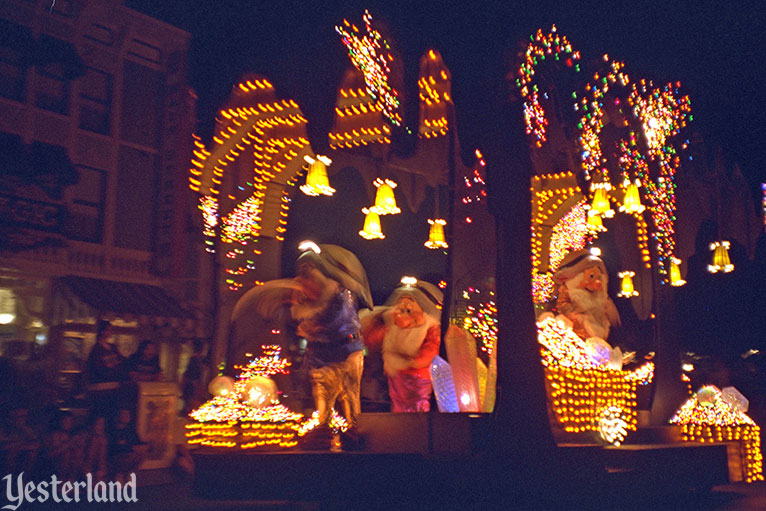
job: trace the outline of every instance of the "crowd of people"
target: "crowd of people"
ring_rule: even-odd
[[[25,404],[19,403],[13,406],[0,430],[0,457],[5,474],[18,474],[22,472],[33,477],[43,478],[55,474],[60,480],[71,481],[82,480],[88,472],[96,480],[124,481],[131,472],[135,472],[147,454],[147,448],[137,435],[131,408],[121,408],[111,417],[96,412],[79,419],[69,411],[56,411],[47,426],[30,420],[29,407]]]
[[[17,397],[0,400],[0,467],[5,475],[22,473],[43,477],[55,474],[60,480],[80,481],[88,472],[96,480],[121,481],[136,471],[149,452],[149,446],[139,438],[135,422],[137,407],[139,382],[163,381],[157,344],[150,340],[142,340],[133,356],[123,357],[113,342],[114,329],[108,321],[99,321],[96,326],[96,341],[84,365],[86,396],[85,404],[74,409],[61,408],[55,403],[43,404],[44,398],[37,403],[14,387]],[[181,385],[184,402],[192,407],[201,388],[201,380],[204,374],[205,343],[197,341]]]

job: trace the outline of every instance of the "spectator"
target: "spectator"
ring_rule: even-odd
[[[83,465],[82,469],[84,473],[91,473],[94,479],[98,481],[105,479],[108,471],[108,439],[106,433],[106,419],[100,415],[93,415],[89,423],[89,427],[85,429],[81,440],[84,446],[84,450]]]
[[[27,407],[19,405],[11,410],[9,416],[9,422],[0,435],[0,450],[3,454],[5,459],[5,474],[16,474],[23,471],[29,474],[34,473],[37,458],[41,447],[38,435],[28,423],[28,417],[29,411]]]
[[[45,444],[47,457],[51,465],[50,467],[53,473],[57,475],[60,479],[72,481],[77,477],[79,469],[78,460],[82,457],[78,451],[81,447],[73,433],[74,423],[74,418],[69,412],[62,412],[55,419],[52,430],[48,433]]]
[[[182,398],[184,402],[184,414],[187,414],[203,402],[202,392],[205,387],[205,382],[203,377],[206,362],[207,350],[207,344],[200,339],[195,339],[193,344],[194,350],[183,376],[182,385]]]
[[[91,351],[86,364],[86,372],[88,384],[88,390],[91,396],[94,410],[100,413],[107,413],[113,410],[120,397],[119,392],[121,382],[125,381],[124,360],[118,351],[115,345],[110,342],[112,335],[112,326],[108,321],[100,320],[97,325],[96,342]]]
[[[160,381],[162,374],[159,361],[158,348],[155,342],[151,340],[146,340],[141,342],[136,353],[129,358],[126,364],[127,372],[133,382]]]
[[[120,482],[124,481],[130,473],[135,472],[147,454],[147,444],[141,441],[136,432],[132,419],[131,410],[122,407],[117,414],[108,435],[109,468],[113,479]]]

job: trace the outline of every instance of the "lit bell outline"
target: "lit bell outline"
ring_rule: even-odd
[[[675,287],[679,287],[684,285],[687,282],[681,278],[680,268],[681,260],[675,257],[671,257],[670,274],[670,282],[671,286]]]
[[[731,263],[728,251],[730,245],[730,241],[717,241],[710,244],[710,248],[713,252],[713,263],[707,267],[708,271],[711,273],[721,272],[726,273],[732,272],[735,266]]]
[[[445,239],[444,231],[444,227],[446,224],[446,220],[438,218],[434,219],[429,219],[428,222],[431,226],[429,232],[429,239],[424,244],[427,248],[432,249],[448,248],[448,245]]]
[[[397,205],[393,189],[397,186],[397,183],[389,179],[385,179],[377,178],[373,183],[377,188],[375,203],[370,209],[370,210],[378,215],[398,214],[402,211]]]
[[[643,212],[646,208],[641,203],[639,191],[637,185],[633,183],[628,183],[625,187],[625,193],[623,203],[619,208],[620,211],[631,214],[638,214]]]
[[[308,155],[304,155],[304,159],[309,165],[306,178],[306,183],[300,187],[300,190],[307,195],[312,196],[317,196],[322,195],[331,196],[335,193],[335,189],[329,186],[329,182],[326,170],[326,166],[333,162],[325,156],[319,155],[315,159]]]
[[[625,271],[623,272],[619,272],[617,276],[621,278],[621,290],[616,294],[620,297],[630,298],[639,295],[638,291],[636,291],[634,286],[633,279],[635,273],[631,271]]]
[[[384,239],[385,235],[382,233],[379,215],[370,208],[363,208],[362,211],[365,215],[364,226],[362,230],[360,230],[358,234],[362,237],[368,240],[375,239]]]

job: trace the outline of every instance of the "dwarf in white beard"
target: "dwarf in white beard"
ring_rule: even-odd
[[[611,326],[620,326],[620,320],[618,312],[614,304],[607,294],[608,277],[603,260],[584,249],[569,254],[563,259],[561,264],[553,276],[555,282],[559,285],[556,306],[558,313],[567,317],[573,323],[572,328],[574,332],[584,339],[596,337],[604,340],[608,337]]]
[[[393,412],[426,412],[430,410],[430,399],[432,392],[430,373],[430,364],[439,351],[440,341],[440,308],[443,294],[436,286],[406,276],[402,281],[403,285],[394,291],[384,307],[379,307],[369,314],[360,314],[362,325],[362,333],[366,346],[372,350],[380,349],[388,382]]]

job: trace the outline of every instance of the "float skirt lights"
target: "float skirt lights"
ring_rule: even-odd
[[[359,235],[367,240],[374,239],[384,239],[385,235],[382,233],[379,215],[371,209],[363,208],[362,212],[366,214],[365,218],[363,230],[359,231]]]
[[[621,290],[617,294],[618,296],[628,298],[639,295],[634,286],[633,279],[635,273],[631,271],[619,272],[618,275],[621,279]]]
[[[682,279],[679,266],[681,262],[679,258],[671,257],[670,276],[670,282],[671,286],[678,287],[682,286],[687,282]]]
[[[680,427],[682,441],[705,443],[734,443],[734,452],[729,451],[729,465],[731,474],[732,462],[738,458],[739,472],[741,479],[748,483],[764,480],[761,448],[760,427],[738,406],[734,404],[715,386],[704,386],[683,404],[669,422]]]
[[[638,187],[635,184],[631,183],[625,187],[625,194],[622,206],[619,207],[620,211],[632,214],[637,214],[643,212],[645,208],[641,203]]]
[[[369,209],[378,215],[397,214],[401,212],[401,209],[397,207],[393,189],[398,185],[395,182],[389,179],[384,180],[379,178],[372,183],[377,187],[375,202],[375,205]]]
[[[314,196],[322,195],[331,196],[335,193],[335,189],[329,186],[328,178],[325,167],[331,163],[330,159],[323,156],[318,156],[316,160],[307,155],[303,158],[309,165],[305,184],[300,187],[301,191],[307,195]]]
[[[430,225],[429,238],[424,244],[427,248],[432,249],[448,248],[448,244],[445,240],[444,231],[444,227],[446,223],[445,219],[429,219],[428,221]]]
[[[733,271],[734,267],[730,260],[728,250],[731,244],[727,241],[722,241],[720,242],[715,242],[711,243],[710,248],[714,253],[713,256],[713,264],[707,266],[707,268],[710,273],[715,273],[720,272],[727,273]]]
[[[606,442],[619,445],[629,433],[637,429],[637,387],[651,383],[655,366],[650,361],[631,371],[614,370],[600,364],[588,354],[586,343],[562,322],[551,316],[537,323],[538,335],[544,369],[549,406],[558,426],[568,433],[579,433],[587,431],[598,432]]]

